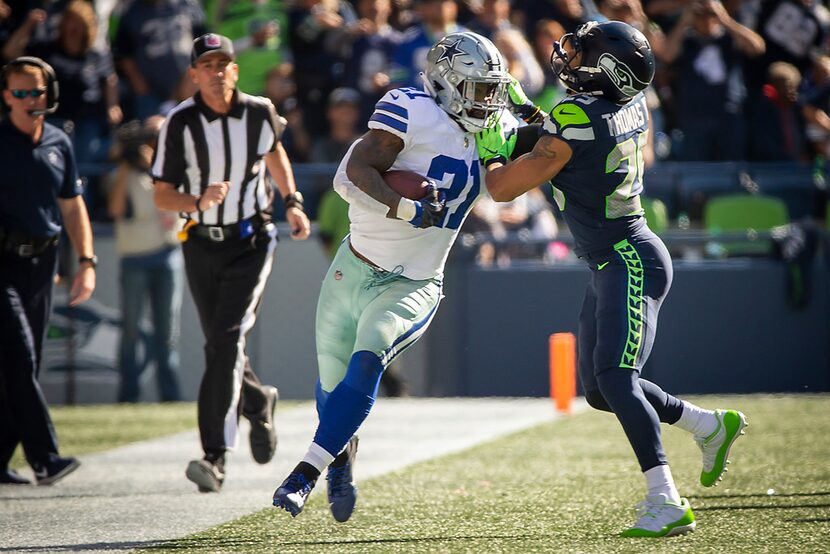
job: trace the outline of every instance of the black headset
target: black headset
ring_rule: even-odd
[[[55,72],[51,65],[39,58],[30,56],[23,56],[14,59],[4,65],[0,74],[0,90],[5,90],[7,87],[7,77],[12,67],[27,65],[34,66],[42,70],[46,82],[47,106],[45,110],[40,110],[29,112],[33,115],[40,116],[54,113],[58,108],[59,87]],[[8,111],[8,107],[0,96],[0,108],[3,111]]]

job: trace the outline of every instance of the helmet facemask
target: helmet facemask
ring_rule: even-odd
[[[654,76],[654,58],[648,41],[640,32],[624,23],[612,21],[602,23],[588,22],[580,26],[575,33],[568,33],[555,43],[550,61],[552,69],[567,88],[573,92],[604,97],[613,102],[624,104],[648,86]]]
[[[509,81],[505,63],[497,49],[488,39],[471,32],[449,34],[430,50],[424,77],[426,90],[447,113],[452,117],[468,132],[478,132],[495,125],[507,103],[507,88]]]

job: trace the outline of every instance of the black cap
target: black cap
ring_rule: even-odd
[[[235,54],[232,42],[229,38],[218,34],[209,33],[201,36],[193,41],[193,49],[191,55],[191,65],[195,65],[196,61],[204,55],[216,52],[220,52],[225,54],[235,61]]]

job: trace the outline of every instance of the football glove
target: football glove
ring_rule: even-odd
[[[416,215],[408,222],[415,227],[423,229],[434,226],[440,226],[443,220],[445,214],[446,200],[446,196],[443,191],[432,185],[430,185],[426,196],[419,201],[415,201],[415,205]]]
[[[541,108],[535,105],[527,96],[518,80],[511,75],[508,87],[508,96],[510,104],[510,111],[529,124],[542,121],[547,115]]]
[[[513,131],[506,137],[500,121],[492,127],[476,134],[476,144],[479,157],[481,161],[486,167],[495,162],[506,163],[510,157],[515,147],[517,138],[517,134]]]

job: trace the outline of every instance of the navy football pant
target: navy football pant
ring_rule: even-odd
[[[25,258],[6,252],[0,252],[0,469],[6,468],[18,444],[22,444],[27,461],[31,464],[44,462],[52,455],[58,455],[57,440],[46,402],[37,379],[41,363],[42,348],[51,307],[53,280],[56,268],[57,247],[51,246],[39,256]]]
[[[634,450],[643,471],[668,462],[661,441],[659,422],[676,423],[682,412],[682,402],[648,381],[639,378],[639,374],[651,351],[656,332],[659,309],[671,286],[672,268],[670,255],[657,235],[649,234],[643,237],[631,238],[618,242],[609,253],[588,260],[592,273],[581,311],[578,335],[578,363],[580,376],[588,403],[596,409],[613,412],[620,422]]]

